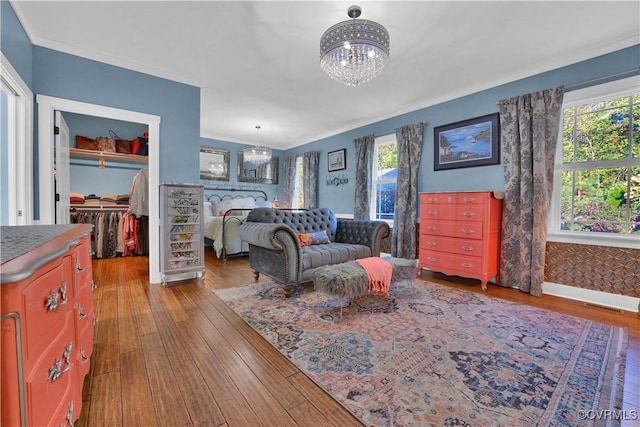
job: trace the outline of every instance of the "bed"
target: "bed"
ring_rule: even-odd
[[[238,233],[239,226],[244,222],[249,212],[256,207],[271,207],[272,203],[263,190],[204,187],[205,196],[204,211],[204,235],[205,245],[211,247],[218,258],[226,262],[228,257],[246,255],[248,254],[248,244],[240,240]]]

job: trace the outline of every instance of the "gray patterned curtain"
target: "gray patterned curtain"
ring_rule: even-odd
[[[373,134],[354,140],[356,170],[355,181],[354,219],[370,219],[370,193],[372,178],[373,157],[375,144],[375,138]]]
[[[303,153],[303,189],[304,209],[313,209],[317,207],[317,192],[319,168],[319,155],[318,151],[314,151],[310,152]]]
[[[412,124],[396,130],[396,134],[398,157],[398,169],[394,221],[391,240],[391,253],[393,257],[416,259],[416,244],[415,229],[417,210],[417,195],[418,172],[420,162],[423,139],[423,124]]]
[[[296,160],[295,156],[293,157],[286,157],[284,160],[284,171],[283,194],[282,207],[287,209],[291,208],[293,203],[295,182],[296,164]]]
[[[502,215],[502,231],[500,257],[500,285],[507,287],[516,287],[535,296],[541,296],[544,276],[545,253],[548,213],[552,195],[554,162],[558,136],[564,88],[557,88],[520,96],[499,102],[503,159],[505,175],[505,191]]]

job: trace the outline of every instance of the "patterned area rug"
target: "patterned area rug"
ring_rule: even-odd
[[[291,298],[285,300],[280,286],[272,282],[216,291],[219,297],[291,361],[365,424],[380,426],[422,426],[431,424],[449,426],[505,426],[590,425],[581,411],[621,409],[627,330],[419,280],[392,284],[390,297],[364,297],[345,305],[340,318],[341,299],[314,291],[311,285],[295,287]]]

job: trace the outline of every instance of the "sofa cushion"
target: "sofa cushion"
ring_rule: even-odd
[[[348,261],[372,256],[371,249],[367,246],[355,244],[336,243],[332,242],[327,244],[306,246],[301,248],[301,255],[302,271],[319,267],[325,265],[342,263]]]
[[[247,222],[254,222],[280,224],[288,225],[292,229],[294,233],[310,233],[323,230],[326,230],[330,240],[334,242],[337,225],[337,220],[335,214],[329,208],[320,208],[298,212],[266,208],[254,208],[248,215]]]
[[[330,243],[330,240],[325,229],[317,232],[309,233],[296,233],[301,247],[307,246],[311,245],[324,244]]]

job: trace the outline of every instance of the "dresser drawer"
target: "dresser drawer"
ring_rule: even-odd
[[[460,204],[456,206],[455,219],[463,221],[467,221],[471,220],[476,221],[483,221],[484,217],[484,209],[482,204]]]
[[[484,248],[483,242],[477,240],[438,236],[436,235],[425,235],[420,242],[420,250],[432,250],[456,254],[482,257]]]
[[[464,273],[463,276],[468,274],[477,275],[482,273],[482,257],[464,256],[435,251],[422,250],[420,256],[421,265],[422,264],[433,270],[443,272],[446,274]]]
[[[421,216],[420,214],[421,221],[424,220],[436,219],[437,220],[455,220],[457,216],[457,210],[456,205],[452,204],[448,205],[444,204],[436,205],[438,204],[431,204],[427,205],[424,205],[421,211]]]
[[[484,204],[487,197],[487,193],[473,193],[470,192],[466,193],[456,193],[456,202],[454,203],[461,204],[468,204],[466,205],[480,204],[480,205]]]
[[[457,227],[457,223],[454,221],[442,221],[431,219],[427,219],[425,220],[421,220],[420,228],[421,236],[421,242],[423,239],[422,235],[452,236],[456,236]]]
[[[65,256],[58,260],[58,264],[35,280],[23,290],[24,323],[26,342],[26,358],[31,359],[41,352],[41,341],[52,328],[60,328],[60,322],[72,308],[74,293],[71,270],[71,256]]]
[[[427,204],[452,204],[456,203],[457,198],[457,194],[453,193],[425,193],[420,195],[420,201],[422,205]]]
[[[26,375],[26,394],[29,424],[35,426],[58,425],[64,421],[65,417],[60,418],[60,414],[66,414],[69,402],[73,401],[73,396],[77,381],[77,373],[75,333],[73,315],[73,311],[67,310],[65,317],[59,327],[59,333],[43,351],[33,367]],[[74,403],[80,407],[81,402]]]

